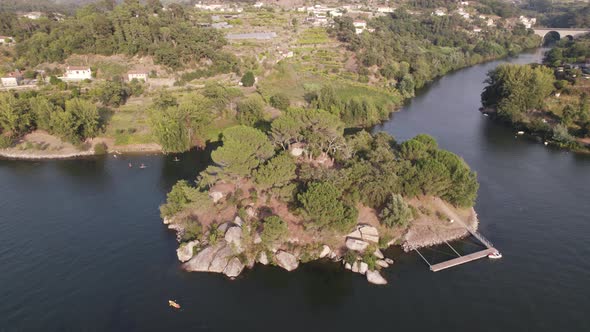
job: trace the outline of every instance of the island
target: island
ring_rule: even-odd
[[[319,259],[340,260],[346,269],[366,275],[368,282],[383,284],[387,282],[378,271],[393,264],[392,258],[386,258],[381,250],[393,245],[400,245],[407,250],[435,244],[469,235],[465,226],[477,228],[477,218],[473,208],[478,188],[476,175],[461,158],[450,152],[439,148],[435,139],[427,135],[420,135],[401,143],[386,133],[370,134],[363,130],[344,135],[344,124],[337,116],[321,110],[291,108],[272,121],[266,132],[243,124],[223,130],[220,146],[211,153],[212,162],[193,183],[182,180],[173,187],[160,210],[165,224],[176,232],[179,243],[177,254],[186,271],[217,272],[235,278],[246,268],[251,268],[256,263],[277,265],[288,271],[296,269],[299,264]]]
[[[483,106],[482,112],[494,119],[508,124],[517,130],[519,134],[529,134],[539,138],[545,145],[552,145],[578,152],[590,153],[590,104],[588,98],[588,90],[590,86],[590,37],[584,36],[573,40],[563,39],[547,52],[542,65],[533,64],[525,65],[511,65],[507,64],[499,66],[488,74],[487,85],[481,97]]]

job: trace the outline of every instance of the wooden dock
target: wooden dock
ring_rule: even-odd
[[[430,270],[434,272],[440,271],[445,269],[469,262],[486,257],[497,250],[493,248],[488,248],[483,250],[463,256],[462,256],[449,260],[443,262],[438,264],[430,265]]]
[[[431,271],[435,272],[466,263],[479,259],[486,257],[490,254],[497,252],[492,243],[487,239],[483,235],[477,231],[471,229],[461,222],[460,222],[467,230],[470,234],[482,243],[486,248],[486,249],[466,255],[462,256],[459,252],[452,247],[452,245],[445,240],[439,237],[444,243],[452,249],[452,250],[458,257],[436,264],[432,264],[422,255],[418,249],[414,249],[420,256],[429,266]],[[433,233],[438,236],[435,231],[429,228]]]

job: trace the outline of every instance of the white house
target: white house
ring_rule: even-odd
[[[354,20],[353,22],[353,26],[354,24],[356,34],[360,34],[365,30],[367,26],[366,21],[362,20]]]
[[[258,8],[259,9],[263,7],[264,5],[264,3],[262,2],[256,2],[253,6],[254,8]]]
[[[41,18],[43,14],[40,12],[29,12],[22,15],[24,17],[26,17],[32,20],[36,20]]]
[[[8,74],[4,77],[1,77],[0,80],[3,86],[6,87],[17,87],[22,79],[22,75],[17,70],[16,72],[12,72]]]
[[[129,82],[130,81],[132,81],[134,79],[141,81],[147,82],[149,74],[147,71],[141,70],[132,70],[134,71],[129,71],[127,74]]]
[[[92,79],[92,72],[90,68],[89,67],[77,66],[68,66],[66,69],[66,73],[65,78],[71,80],[79,80]]]
[[[287,58],[292,58],[294,55],[293,51],[287,50],[279,50],[279,55],[282,59]]]
[[[536,23],[536,18],[528,18],[524,16],[520,16],[519,19],[522,24],[528,29],[532,28]]]
[[[382,13],[393,13],[395,9],[391,7],[378,7],[377,10],[377,12]]]

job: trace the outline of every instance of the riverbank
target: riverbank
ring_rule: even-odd
[[[493,108],[483,108],[483,107],[478,110],[490,120],[503,124],[511,128],[515,131],[515,137],[523,136],[524,137],[528,137],[541,143],[546,146],[550,146],[580,154],[590,154],[590,137],[575,137],[570,135],[568,136],[571,140],[567,142],[561,142],[556,139],[557,135],[555,132],[556,128],[559,123],[553,117],[537,114],[534,120],[536,124],[536,127],[530,123],[514,123],[501,119],[497,114],[497,110]]]
[[[99,137],[88,140],[80,146],[76,146],[68,142],[65,142],[58,138],[43,131],[35,131],[26,135],[13,147],[4,149],[0,149],[0,157],[8,159],[33,160],[54,159],[73,159],[97,155],[96,145],[99,144],[106,146],[106,151],[99,151],[100,154],[109,153],[113,153],[117,154],[126,153],[132,154],[157,153],[162,152],[162,147],[156,143],[124,145],[120,146],[115,144],[115,139],[111,138]]]

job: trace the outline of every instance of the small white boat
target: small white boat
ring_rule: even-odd
[[[547,146],[548,144],[547,140],[546,142],[545,140],[544,145]]]
[[[490,115],[486,113],[482,114],[487,117]]]
[[[179,162],[181,160],[177,157],[176,157],[172,160],[175,162]]]
[[[523,135],[524,133],[524,131],[518,131],[517,134],[519,135]]]
[[[144,169],[148,167],[144,164],[141,164],[139,167],[140,169]]]
[[[502,255],[497,251],[494,252],[488,255],[488,258],[493,259],[498,259],[502,258]]]

